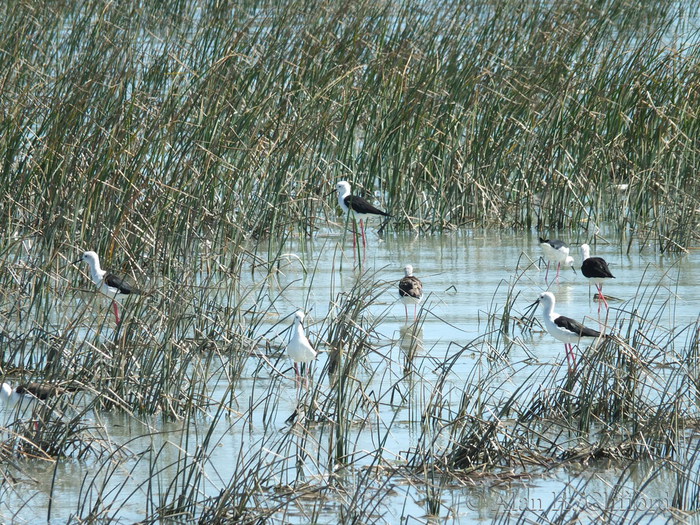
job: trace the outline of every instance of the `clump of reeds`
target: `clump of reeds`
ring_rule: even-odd
[[[85,459],[89,457],[101,457],[106,453],[110,453],[110,446],[105,442],[101,426],[87,420],[94,409],[93,401],[73,403],[76,393],[65,392],[61,395],[43,400],[25,400],[19,403],[4,407],[2,441],[0,453],[5,460],[16,466],[15,460],[19,458],[36,459],[52,462],[62,458]]]
[[[698,323],[668,331],[660,328],[657,320],[670,305],[656,301],[660,291],[660,285],[640,287],[640,294],[619,308],[609,324],[615,331],[591,347],[582,347],[576,366],[563,373],[557,368],[528,365],[529,373],[523,376],[523,364],[487,360],[484,366],[476,366],[465,380],[459,406],[453,409],[442,406],[440,390],[436,391],[424,413],[426,419],[421,438],[409,459],[408,466],[421,472],[437,469],[444,474],[466,477],[485,472],[508,477],[512,471],[537,466],[551,468],[568,464],[589,464],[593,462],[617,462],[621,464],[649,461],[657,465],[672,464],[687,465],[688,456],[694,456],[697,446],[687,433],[698,421],[695,405],[697,382],[695,378],[697,367],[692,365],[698,338]],[[686,494],[695,490],[694,466],[677,469],[678,501],[683,501],[680,510],[694,510]],[[489,334],[462,348],[457,357],[468,348],[482,348],[482,354],[490,355]],[[515,387],[504,388],[515,376],[520,376]],[[574,506],[559,510],[582,512]],[[450,372],[449,363],[444,370],[445,378]],[[451,420],[448,425],[438,425],[446,419]],[[436,445],[446,441],[444,448]],[[653,512],[666,512],[657,508]]]
[[[662,251],[683,249],[696,241],[697,93],[684,87],[695,83],[698,37],[678,22],[693,18],[694,8],[657,1],[639,11],[616,1],[582,9],[578,4],[459,4],[417,8],[408,0],[380,6],[365,2],[350,9],[324,0],[280,6],[225,11],[205,1],[198,9],[153,7],[137,10],[115,3],[95,15],[90,5],[38,14],[19,6],[6,9],[1,28],[6,72],[0,139],[4,193],[13,196],[2,204],[8,232],[29,236],[41,231],[42,241],[55,247],[64,242],[91,247],[111,259],[117,248],[165,273],[171,258],[205,242],[239,247],[244,239],[259,239],[292,230],[309,235],[335,213],[334,200],[325,199],[336,179],[347,178],[376,195],[396,214],[393,228],[440,229],[468,224],[544,229],[594,227],[607,219],[624,231],[631,227]]]

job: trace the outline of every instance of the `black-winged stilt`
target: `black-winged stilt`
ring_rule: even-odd
[[[555,279],[559,278],[560,268],[562,264],[573,267],[574,260],[569,254],[569,246],[561,240],[554,239],[550,240],[539,237],[539,243],[545,258],[547,261],[547,269],[545,277],[545,283],[547,280],[550,262],[557,263],[557,273]]]
[[[141,292],[123,278],[102,269],[100,263],[97,253],[90,251],[85,251],[80,258],[73,262],[73,265],[81,261],[87,262],[90,268],[91,277],[101,293],[111,298],[116,321],[119,325],[120,319],[116,299],[118,295],[140,294]]]
[[[311,345],[304,331],[303,322],[306,315],[300,310],[294,314],[294,323],[290,340],[287,346],[287,352],[294,364],[295,376],[298,380],[300,376],[299,368],[297,363],[308,363],[312,361],[316,358],[317,353]]]
[[[363,198],[356,195],[351,195],[351,185],[346,181],[339,181],[337,185],[338,201],[341,208],[345,214],[351,213],[353,221],[353,250],[355,247],[355,240],[356,234],[355,221],[359,220],[363,244],[366,249],[366,240],[364,223],[370,216],[378,216],[391,217],[391,215],[377,208]]]
[[[615,278],[610,271],[607,263],[602,257],[590,257],[590,248],[588,244],[582,244],[581,248],[583,259],[581,270],[582,274],[591,282],[595,284],[598,291],[599,304],[598,305],[598,311],[600,314],[600,300],[604,303],[607,309],[609,306],[602,291],[603,283],[607,280]]]
[[[79,388],[67,386],[66,387],[48,383],[42,383],[30,382],[28,383],[19,385],[14,388],[6,383],[2,383],[0,390],[0,397],[5,402],[13,402],[25,399],[29,400],[34,399],[45,400],[62,394],[66,392],[77,391]]]
[[[596,338],[601,336],[601,332],[586,327],[577,321],[554,312],[554,308],[556,301],[555,296],[550,292],[542,292],[536,302],[542,305],[543,309],[543,318],[546,329],[551,335],[560,341],[564,342],[567,354],[567,361],[570,369],[575,367],[575,357],[573,352],[572,343],[578,343],[581,338]]]
[[[398,288],[400,298],[405,307],[406,319],[408,321],[408,304],[414,304],[414,321],[416,316],[417,305],[422,301],[423,290],[422,281],[413,275],[413,269],[412,265],[405,265],[404,270],[405,275],[399,282]]]
[[[34,397],[26,395],[22,392],[18,393],[12,386],[7,383],[3,383],[0,387],[0,401],[5,404],[13,404],[18,403],[24,400],[31,401]]]

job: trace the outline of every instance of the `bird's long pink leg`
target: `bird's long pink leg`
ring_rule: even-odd
[[[568,345],[570,357],[571,357],[571,367],[572,369],[575,368],[575,358],[572,345],[570,342]]]
[[[295,373],[295,382],[299,388],[301,385],[301,375],[299,371],[298,363],[294,361],[293,365]]]
[[[405,318],[406,322],[408,321],[408,317],[407,304],[404,304],[405,308]]]
[[[571,343],[565,343],[565,347],[567,352],[567,363],[569,367],[569,370],[575,370],[576,365],[575,361],[575,357]]]
[[[363,220],[362,218],[360,221],[361,234],[362,233],[363,248],[366,250],[366,241],[365,230]]]
[[[604,303],[606,307],[606,309],[609,309],[609,306],[602,291],[603,286],[604,285],[600,284],[598,289],[600,298]]]
[[[356,244],[356,223],[353,217],[352,222],[353,226],[352,230],[353,244],[353,254],[355,254]]]
[[[117,325],[118,324],[120,324],[120,318],[118,309],[117,304],[115,300],[112,301],[113,309]]]
[[[561,263],[558,263],[556,276],[555,278],[558,283],[560,271],[560,267]]]
[[[549,267],[550,263],[548,260],[546,268],[545,283],[547,282]]]
[[[605,303],[606,309],[610,309],[609,308],[608,304],[602,292],[602,284],[596,284],[596,287],[598,291],[598,313],[600,316],[601,307],[601,303]]]

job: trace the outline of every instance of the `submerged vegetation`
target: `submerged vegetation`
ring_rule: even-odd
[[[612,463],[620,475],[604,501],[576,500],[593,480],[581,476],[538,512],[513,500],[500,503],[496,521],[599,519],[623,523],[628,512],[640,519],[683,517],[698,510],[698,323],[675,327],[675,310],[656,283],[645,284],[608,320],[616,335],[583,356],[575,374],[511,355],[529,346],[530,319],[519,303],[519,285],[532,267],[520,260],[505,293],[505,304],[490,302],[478,338],[451,343],[442,356],[421,347],[424,315],[390,342],[380,330],[394,286],[375,268],[343,269],[342,241],[323,244],[334,273],[326,298],[311,297],[321,258],[318,237],[346,227],[331,193],[340,178],[372,196],[394,215],[384,232],[436,232],[468,226],[537,231],[565,230],[567,237],[591,239],[605,227],[631,248],[662,253],[688,250],[700,242],[698,7],[691,2],[387,1],[303,1],[37,2],[11,0],[0,4],[0,266],[0,371],[7,383],[31,380],[79,384],[81,389],[37,407],[18,407],[2,425],[0,516],[25,520],[37,480],[25,474],[45,463],[48,520],[67,464],[88,464],[69,520],[226,523],[334,521],[356,523],[399,521],[382,499],[408,484],[427,515],[460,519],[459,502],[445,503],[453,487],[494,486],[581,465]],[[287,358],[282,353],[292,311],[325,303],[311,334],[320,352],[309,388],[299,385],[294,414],[281,414],[281,386],[289,381]],[[123,321],[117,325],[82,270],[69,264],[81,251],[97,250],[106,265],[139,280],[146,294],[125,301]],[[665,506],[634,507],[643,489],[656,482],[673,487]],[[399,451],[386,446],[397,427],[410,428],[411,442]],[[480,356],[466,378],[454,370],[466,355]],[[626,493],[628,478],[643,476],[640,492]],[[239,453],[221,460],[224,443]]]

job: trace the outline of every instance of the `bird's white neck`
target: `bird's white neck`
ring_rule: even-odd
[[[347,196],[351,193],[350,189],[346,186],[340,186],[338,190],[338,201],[341,206],[344,206],[344,201]]]
[[[103,282],[106,271],[103,270],[99,268],[97,268],[92,270],[92,276],[91,274],[92,279],[95,283],[95,284],[99,285]]]
[[[5,401],[9,399],[12,395],[14,391],[12,387],[6,383],[2,383],[2,385],[0,389],[0,398]]]
[[[590,249],[588,245],[584,245],[581,247],[583,256],[583,260],[590,258]]]
[[[554,304],[553,304],[549,301],[543,301],[542,304],[543,312],[545,316],[551,318],[554,310]]]
[[[100,266],[99,260],[96,261],[91,261],[90,267],[91,273],[91,277],[95,284],[100,285],[102,282],[107,271],[102,270]]]
[[[298,319],[295,319],[295,323],[294,328],[295,331],[297,336],[304,336],[304,331],[302,322]]]

